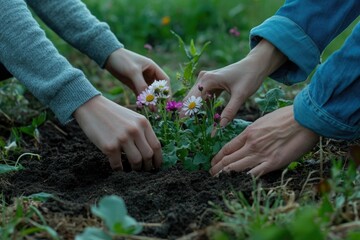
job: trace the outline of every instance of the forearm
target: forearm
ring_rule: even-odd
[[[265,79],[267,77],[275,71],[287,61],[287,59],[285,55],[280,51],[272,44],[263,38],[250,52],[246,58],[247,59],[254,62],[254,66],[256,66],[261,79]]]
[[[92,15],[84,4],[79,0],[64,0],[60,1],[54,0],[27,0],[27,2],[42,20],[61,37],[73,46],[90,57],[99,64],[99,66],[104,67],[106,60],[111,53],[124,46],[117,40],[114,34],[110,31],[109,26],[105,23],[101,22]]]
[[[72,67],[65,58],[60,55],[33,18],[24,1],[20,0],[0,0],[0,7],[1,11],[0,18],[0,27],[1,31],[0,38],[0,62],[19,80],[26,86],[28,90],[44,104],[51,108],[62,123],[69,121],[72,117],[72,113],[81,105],[88,100],[99,93],[88,81],[85,77],[82,72]]]
[[[260,25],[252,29],[250,34],[251,48],[255,47],[262,38],[266,39],[270,42],[286,55],[289,60],[284,65],[270,76],[274,79],[289,85],[305,80],[308,76],[319,63],[321,53],[331,40],[333,39],[342,31],[359,15],[360,9],[360,5],[357,0],[351,0],[347,1],[337,0],[332,1],[322,0],[316,2],[308,0],[288,0],[284,5],[274,16],[268,19]]]

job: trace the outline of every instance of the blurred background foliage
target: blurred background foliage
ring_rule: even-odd
[[[108,23],[111,29],[117,37],[128,49],[151,58],[166,71],[172,81],[172,87],[176,89],[179,85],[176,76],[181,69],[181,64],[187,60],[176,39],[169,31],[172,30],[179,34],[187,44],[192,38],[197,46],[202,46],[207,40],[211,42],[200,60],[197,70],[208,70],[220,68],[237,61],[244,57],[249,51],[248,37],[250,29],[256,26],[275,13],[278,8],[283,4],[285,0],[200,0],[151,0],[147,1],[141,0],[83,0],[91,12],[100,20]],[[68,58],[74,66],[83,70],[90,81],[107,97],[121,104],[129,105],[134,103],[135,97],[130,91],[106,72],[101,69],[92,61],[62,40],[39,20],[47,35],[56,46],[61,54]],[[329,54],[340,47],[347,36],[351,33],[354,23],[347,30],[331,43],[324,53],[322,59],[325,60]],[[262,90],[262,94],[266,90],[278,85],[275,81],[266,81]],[[285,90],[289,89],[289,97],[293,97],[301,86],[290,89],[284,86]],[[0,88],[8,83],[0,82]]]

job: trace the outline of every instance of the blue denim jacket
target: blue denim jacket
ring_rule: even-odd
[[[287,0],[277,13],[258,26],[252,29],[250,35],[250,44],[252,48],[263,38],[269,41],[288,57],[289,61],[273,73],[270,77],[285,84],[290,85],[305,80],[313,70],[320,62],[320,56],[327,45],[351,23],[360,15],[360,0],[319,0],[315,1],[309,0]],[[296,96],[294,103],[294,109],[295,119],[303,126],[325,137],[350,140],[360,138],[360,24],[357,24],[353,31],[341,48],[330,56],[327,61],[318,67],[309,85]]]

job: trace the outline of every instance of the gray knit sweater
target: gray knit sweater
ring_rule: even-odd
[[[107,24],[99,22],[88,10],[84,4],[79,0],[0,0],[0,62],[44,104],[48,106],[56,115],[62,124],[71,120],[73,112],[84,103],[93,97],[100,94],[90,83],[81,71],[72,67],[66,59],[60,55],[55,47],[46,37],[44,32],[32,16],[28,8],[29,5],[39,17],[53,30],[61,37],[73,46],[87,55],[103,67],[109,55],[117,49],[123,47],[111,31]]]

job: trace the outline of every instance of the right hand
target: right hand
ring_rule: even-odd
[[[124,151],[133,170],[144,170],[148,171],[154,168],[160,168],[162,161],[161,145],[151,127],[150,123],[144,116],[119,105],[109,100],[102,96],[96,96],[81,106],[74,112],[74,116],[81,128],[88,137],[109,159],[112,169],[117,170],[123,170],[121,152]]]
[[[227,123],[233,120],[241,106],[246,100],[250,96],[255,93],[262,83],[264,79],[279,67],[286,61],[286,57],[270,43],[263,39],[245,58],[235,63],[219,69],[211,71],[204,71],[200,72],[199,77],[196,83],[189,92],[185,98],[186,99],[192,96],[202,96],[202,98],[206,100],[207,94],[214,94],[219,95],[224,90],[228,92],[231,96],[230,100],[222,112],[221,117],[220,126],[222,127],[227,125]],[[202,91],[198,90],[199,85],[203,87]]]

